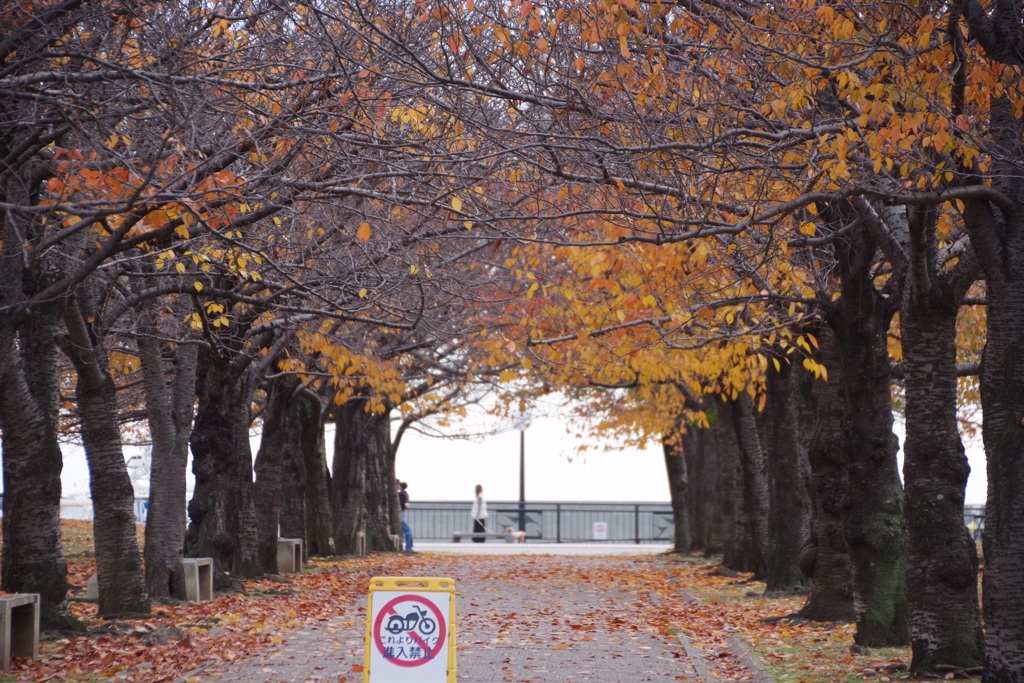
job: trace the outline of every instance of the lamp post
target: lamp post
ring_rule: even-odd
[[[525,509],[525,430],[529,427],[531,419],[529,414],[524,412],[518,415],[515,422],[515,427],[520,431],[519,490],[518,531],[525,531],[526,522]]]

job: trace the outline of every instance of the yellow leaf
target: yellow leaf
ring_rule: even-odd
[[[359,292],[359,297],[364,299],[367,295],[367,289],[365,288],[361,288]]]
[[[201,282],[197,281],[194,283],[194,287],[197,292],[201,292],[203,289],[203,285]]]
[[[176,272],[180,273],[184,273],[185,271],[185,264],[180,262],[175,265]]]
[[[456,211],[462,211],[462,200],[458,197],[452,197],[451,204],[452,208]]]
[[[799,230],[800,233],[809,236],[814,236],[816,233],[816,227],[814,223],[807,221],[809,222],[804,222],[800,225]]]
[[[358,228],[357,232],[357,236],[359,240],[365,242],[370,238],[371,232],[371,225],[367,222],[363,222]]]

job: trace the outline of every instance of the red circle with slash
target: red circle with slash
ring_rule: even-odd
[[[392,599],[381,609],[375,621],[372,633],[376,647],[386,660],[399,666],[408,667],[420,666],[432,660],[442,651],[446,638],[446,622],[439,609],[434,603],[419,595],[403,595]],[[437,645],[432,649],[420,634],[415,627],[402,630],[426,653],[425,657],[405,660],[389,655],[384,647],[381,637],[385,619],[398,614],[396,607],[403,603],[417,603],[426,607],[432,615],[435,621],[437,630]]]

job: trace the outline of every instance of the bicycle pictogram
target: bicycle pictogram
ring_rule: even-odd
[[[417,630],[424,635],[430,635],[437,629],[437,622],[429,617],[426,610],[412,604],[412,611],[404,615],[396,614],[389,615],[385,630],[394,635]]]

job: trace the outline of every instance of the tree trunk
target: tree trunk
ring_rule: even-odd
[[[264,573],[277,573],[277,539],[284,536],[280,533],[282,503],[286,454],[287,450],[297,450],[301,435],[301,428],[297,409],[301,404],[293,399],[299,381],[294,378],[273,380],[269,389],[260,445],[256,456],[254,493],[260,564]]]
[[[689,495],[684,440],[689,430],[684,433],[681,422],[677,422],[674,428],[662,437],[662,448],[667,473],[674,524],[674,553],[688,553],[691,547],[689,512]]]
[[[687,431],[684,437],[684,451],[689,479],[689,516],[691,524],[691,552],[702,551],[707,556],[722,552],[721,529],[721,522],[716,513],[716,497],[717,465],[718,459],[714,445],[713,428],[709,429],[692,428]]]
[[[146,400],[148,421],[152,442],[149,501],[145,533],[144,557],[147,591],[152,599],[165,599],[171,595],[172,575],[183,556],[187,514],[186,472],[194,408],[198,346],[181,344],[173,350],[174,368],[168,379],[161,341],[144,329],[138,343]]]
[[[308,558],[310,545],[306,527],[306,470],[303,449],[303,433],[309,407],[307,403],[298,399],[298,391],[302,391],[301,387],[293,393],[289,409],[289,431],[283,454],[279,521],[281,537],[303,539],[304,562]]]
[[[67,351],[77,371],[76,395],[83,439],[90,475],[90,487],[93,504],[93,530],[99,593],[99,615],[105,617],[149,613],[149,607],[141,556],[138,545],[134,512],[134,491],[128,472],[121,445],[117,411],[116,388],[110,374],[106,355],[95,340],[86,320],[95,316],[79,304],[76,297],[66,308],[65,319],[68,335]]]
[[[743,471],[732,402],[722,402],[718,404],[716,414],[715,446],[718,457],[718,470],[716,496],[719,516],[722,522],[722,562],[725,567],[738,571],[749,572],[754,570],[760,560],[749,521],[745,495]]]
[[[981,666],[984,661],[984,636],[980,622],[978,599],[978,559],[974,542],[964,524],[964,494],[969,467],[957,425],[956,330],[957,305],[932,306],[932,296],[906,302],[901,318],[901,326],[906,384],[906,438],[904,444],[904,468],[908,565],[907,586],[911,609],[912,656],[911,673],[934,673],[938,664],[967,668]]]
[[[391,534],[403,537],[402,518],[402,510],[398,495],[397,482],[397,472],[396,465],[398,444],[392,442],[391,433],[390,413],[389,411],[387,425],[381,428],[387,431],[386,435],[388,448],[386,454],[384,477],[385,486],[384,494],[389,516]],[[404,548],[404,541],[402,547]]]
[[[1024,510],[1024,397],[1024,279],[992,280],[988,279],[988,334],[982,362],[981,385],[984,442],[987,459],[988,490],[983,545],[985,565],[982,586],[986,649],[984,683],[1018,683],[1024,679]],[[1013,226],[1020,234],[1024,234],[1024,227],[1019,222]],[[1024,264],[1013,274],[1024,272]]]
[[[769,490],[765,460],[757,418],[752,400],[747,393],[743,392],[731,404],[734,417],[734,423],[741,461],[745,499],[745,508],[750,529],[752,568],[756,579],[765,580],[767,572],[769,499]]]
[[[304,408],[302,415],[302,455],[304,466],[305,488],[304,493],[305,527],[308,544],[308,554],[312,556],[330,556],[335,554],[332,529],[331,506],[331,478],[327,465],[323,415],[324,411],[319,396],[307,389],[301,392]]]
[[[868,268],[854,269],[843,264],[848,260],[841,257],[841,295],[835,306],[839,308],[831,318],[842,365],[843,447],[848,479],[848,490],[843,515],[844,531],[854,568],[855,602],[858,616],[856,642],[861,645],[874,647],[906,645],[909,641],[909,609],[906,596],[904,547],[902,527],[903,499],[896,458],[899,443],[893,432],[887,342],[887,334],[892,311],[875,289]]]
[[[261,565],[259,561],[253,493],[252,459],[249,438],[250,414],[250,395],[245,383],[229,363],[220,358],[207,360],[199,387],[198,407],[191,439],[195,480],[194,494],[188,508],[191,523],[186,534],[185,555],[191,557],[211,557],[215,563],[218,586],[226,586],[226,574],[247,578],[261,575]]]
[[[57,357],[56,344],[57,312],[48,308],[37,310],[37,315],[22,328],[19,344],[9,345],[0,380],[0,426],[3,430],[3,508],[2,589],[8,592],[40,593],[40,616],[42,629],[82,629],[81,624],[67,613],[67,570],[60,533],[60,511],[62,456],[57,437]]]
[[[839,388],[843,380],[834,333],[824,326],[817,331],[822,363],[828,369],[829,379],[815,381],[812,387],[813,403],[818,411],[815,427],[808,446],[809,475],[809,497],[811,508],[811,536],[801,549],[800,566],[804,573],[811,578],[810,595],[796,616],[813,621],[853,621],[856,617],[854,602],[853,568],[843,530],[842,515],[847,493],[847,476],[842,432],[840,428],[843,412]]]
[[[800,551],[808,537],[809,517],[809,504],[801,469],[801,447],[798,431],[800,423],[794,399],[798,384],[798,371],[784,360],[777,371],[769,366],[766,379],[768,430],[769,443],[767,460],[768,474],[768,542],[766,594],[790,593],[803,589],[804,578],[799,565]]]
[[[366,549],[370,551],[394,551],[395,547],[392,541],[391,498],[397,496],[392,467],[389,480],[388,458],[391,452],[388,414],[376,414],[365,412],[363,401],[351,400],[335,410],[336,431],[332,487],[333,522],[335,549],[340,554],[355,554],[357,549],[357,535],[361,532],[365,533]]]

